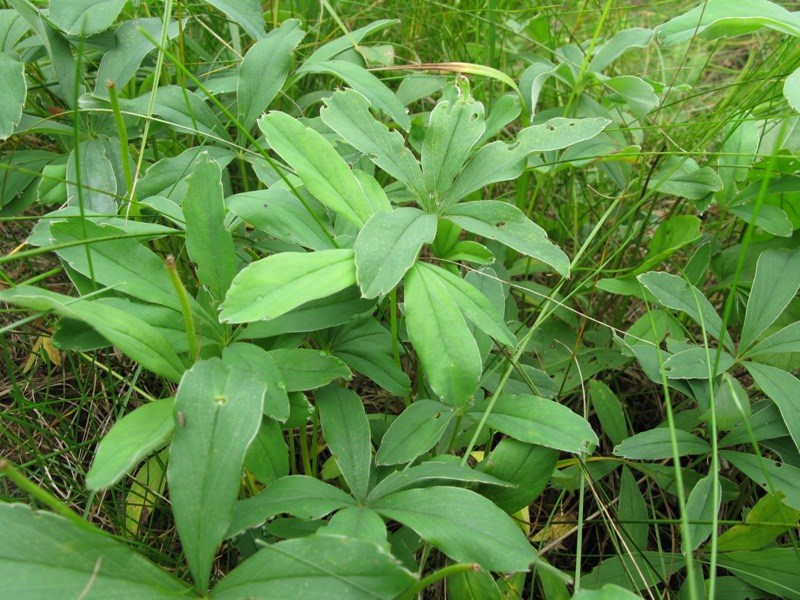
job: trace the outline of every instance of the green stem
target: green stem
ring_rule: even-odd
[[[129,144],[126,129],[120,108],[115,83],[112,81],[108,81],[107,86],[111,107],[118,133],[120,144],[123,173],[128,193],[131,210],[130,214],[135,217],[140,215],[140,208],[135,199],[134,181],[130,165],[131,163]]]
[[[423,590],[438,581],[449,576],[461,573],[480,571],[480,566],[474,563],[458,563],[460,564],[450,565],[437,571],[422,579],[398,595],[394,600],[412,600]]]
[[[106,535],[105,533],[97,529],[83,519],[79,515],[63,504],[54,496],[31,481],[10,462],[3,457],[0,461],[0,476],[7,476],[21,491],[25,492],[43,504],[49,507],[57,514],[65,518],[85,530],[89,530],[93,533]]]
[[[200,351],[197,341],[194,322],[189,300],[189,296],[181,280],[177,270],[174,257],[170,255],[167,257],[165,262],[168,274],[179,299],[183,315],[189,348],[189,353],[193,363],[199,359]]]

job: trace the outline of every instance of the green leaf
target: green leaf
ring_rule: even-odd
[[[156,99],[153,112],[159,116],[173,129],[181,133],[191,133],[202,137],[232,142],[231,138],[215,114],[198,94],[190,90],[175,86],[158,86],[156,93]],[[119,98],[120,108],[125,112],[144,117],[148,115],[152,95],[148,93],[132,99]],[[83,96],[82,101],[82,108],[109,108],[108,99],[97,96]],[[192,148],[193,154],[197,150]]]
[[[624,588],[614,584],[609,583],[604,585],[600,589],[592,590],[582,589],[578,591],[572,596],[572,600],[639,600],[641,597]]]
[[[729,207],[730,212],[748,223],[752,223],[766,232],[781,237],[789,237],[793,234],[794,227],[787,215],[785,211],[777,207],[765,204],[758,207],[755,203],[748,203]]]
[[[659,264],[680,249],[700,239],[701,235],[700,230],[701,222],[699,218],[693,215],[680,215],[672,217],[660,225],[649,244],[647,254],[642,264],[633,272],[637,275],[648,271]]]
[[[219,302],[224,298],[236,273],[236,255],[231,232],[225,228],[225,216],[220,166],[203,152],[189,179],[189,188],[182,204],[183,211],[186,221],[186,244],[189,257],[196,266],[196,274],[200,283],[207,288],[214,299]]]
[[[616,555],[609,558],[604,558],[592,572],[582,578],[582,585],[589,587],[604,587],[608,585],[619,585],[629,589],[632,585],[635,590],[642,590],[665,581],[674,573],[682,569],[685,565],[685,560],[682,556],[659,552],[638,552],[632,555]]]
[[[619,505],[619,520],[625,534],[626,543],[632,544],[634,549],[646,549],[648,539],[649,515],[647,504],[633,474],[626,464],[622,466],[620,478]]]
[[[351,375],[350,371],[342,360],[325,352],[308,349],[276,349],[269,352],[283,374],[286,384],[286,390],[290,392],[316,389],[340,378],[349,379]]]
[[[388,212],[391,208],[387,202],[383,205],[374,206],[354,174],[346,162],[323,136],[283,112],[272,111],[257,122],[264,133],[271,148],[281,156],[295,171],[307,189],[323,204],[360,228],[375,212]]]
[[[513,333],[509,330],[502,317],[484,294],[459,276],[434,265],[420,262],[419,269],[432,275],[439,279],[453,300],[468,320],[488,335],[494,338],[500,343],[512,347],[516,345],[516,339]]]
[[[643,460],[659,460],[673,457],[672,446],[672,438],[669,427],[660,427],[633,435],[614,448],[613,454],[624,458]],[[675,429],[674,434],[678,456],[695,455],[703,455],[708,453],[712,450],[706,441],[686,431],[679,429]]]
[[[779,536],[796,527],[797,522],[800,517],[800,510],[791,508],[783,504],[773,494],[767,494],[758,500],[747,514],[743,524],[732,526],[718,537],[718,549],[722,552],[741,550],[757,550],[771,543]]]
[[[472,148],[480,138],[485,128],[483,105],[470,97],[461,97],[454,102],[443,100],[439,102],[431,113],[429,126],[426,132],[421,155],[421,159],[425,184],[429,198],[422,199],[424,205],[437,205],[444,197],[456,177],[461,170]]]
[[[800,111],[800,69],[797,69],[786,78],[783,92],[787,101],[795,111]]]
[[[417,465],[392,472],[379,482],[370,492],[368,499],[370,503],[401,490],[413,487],[424,487],[431,482],[444,483],[455,481],[460,482],[486,484],[481,486],[489,489],[506,488],[512,487],[512,485],[500,479],[462,465],[458,462],[446,462],[434,459]]]
[[[776,250],[766,250],[759,255],[751,291],[748,301],[740,342],[740,348],[747,349],[754,343],[781,314],[800,289],[800,249],[789,252]]]
[[[495,447],[485,464],[484,472],[512,484],[512,487],[502,487],[483,485],[476,490],[506,512],[512,514],[529,505],[540,496],[551,479],[559,453],[549,448],[519,441],[513,438],[506,438]]]
[[[356,275],[352,249],[333,249],[309,253],[282,252],[251,263],[236,275],[221,308],[220,320],[231,323],[241,323],[275,318],[307,302],[327,297],[356,283]]]
[[[271,353],[254,344],[235,342],[224,348],[222,356],[224,362],[231,367],[236,366],[250,371],[266,385],[266,394],[263,407],[264,414],[278,421],[284,422],[288,419],[290,412],[290,405],[285,378]]]
[[[653,37],[653,31],[649,29],[639,28],[631,28],[619,32],[606,42],[596,47],[594,56],[588,66],[588,70],[594,72],[599,72],[603,70],[624,53],[632,49],[639,48],[646,48],[650,43]]]
[[[335,385],[330,385],[316,392],[315,396],[324,435],[329,449],[337,464],[355,499],[361,503],[366,499],[370,477],[372,457],[372,451],[369,426],[361,398],[354,392]]]
[[[745,453],[722,450],[719,454],[730,462],[740,471],[769,493],[779,496],[784,503],[794,509],[800,510],[800,469],[786,464]]]
[[[790,373],[772,366],[751,362],[745,363],[756,384],[764,393],[772,399],[779,409],[786,427],[796,446],[800,449],[800,381]]]
[[[751,441],[759,441],[767,439],[772,439],[789,436],[778,406],[770,399],[755,403],[748,418],[735,426],[719,443],[720,448],[751,443]]]
[[[168,464],[168,479],[171,504],[182,547],[199,589],[207,590],[213,559],[233,517],[234,507],[241,485],[242,468],[247,447],[256,435],[260,424],[266,385],[247,370],[229,367],[219,359],[197,362],[183,377],[175,398],[176,427]]]
[[[313,536],[267,545],[228,574],[214,590],[214,600],[237,600],[243,598],[258,600],[296,597],[301,590],[304,597],[391,600],[415,582],[415,576],[407,570],[387,551],[373,542],[338,536],[318,534]]]
[[[127,20],[115,30],[115,47],[103,55],[96,76],[95,94],[102,97],[108,97],[108,83],[113,82],[118,90],[122,89],[136,73],[145,57],[155,49],[156,45],[139,30],[143,30],[153,39],[160,39],[162,28],[162,19],[158,17]],[[171,20],[169,25],[167,34],[169,39],[175,38],[180,30],[177,20]]]
[[[365,375],[392,394],[403,396],[409,393],[410,380],[392,356],[392,334],[371,317],[360,320],[355,320],[339,329],[331,350],[332,354],[346,362],[351,368]]]
[[[677,157],[670,157],[665,161],[663,166],[649,178],[648,189],[658,191],[659,193],[673,195],[693,200],[700,200],[712,193],[723,189],[722,181],[713,169],[707,166],[700,168],[694,160]]]
[[[288,449],[280,425],[271,418],[263,418],[258,433],[247,449],[244,461],[245,468],[250,472],[262,483],[267,485],[283,477],[288,476],[290,471]]]
[[[728,351],[733,351],[733,343],[726,330],[723,337],[722,321],[710,303],[698,289],[681,278],[667,273],[655,272],[649,272],[636,277],[644,287],[653,294],[661,305],[670,309],[683,311],[697,323],[702,325],[710,335],[717,339],[722,338],[723,344]]]
[[[686,514],[689,522],[688,529],[688,535],[682,540],[681,549],[684,554],[697,549],[711,534],[713,527],[712,521],[713,515],[718,513],[722,494],[720,482],[710,475],[699,480],[690,493],[686,505]],[[716,504],[714,500],[714,487],[716,487]]]
[[[324,227],[328,220],[324,209],[319,205],[321,210],[317,213],[313,213],[291,192],[278,186],[274,186],[268,189],[241,193],[226,198],[226,204],[228,209],[253,226],[282,240],[315,250],[335,249],[332,239],[332,233]]]
[[[354,245],[356,276],[364,298],[374,298],[387,294],[398,284],[408,270],[414,263],[423,245],[432,243],[436,235],[437,218],[416,208],[407,207],[396,209],[388,213],[377,213],[368,220],[359,234]]]
[[[764,339],[753,347],[751,350],[745,352],[743,356],[749,358],[754,358],[766,354],[789,353],[800,352],[800,322],[794,322]]]
[[[363,507],[346,507],[334,515],[324,529],[324,535],[334,535],[371,542],[378,545],[386,550],[390,550],[388,542],[387,529],[381,517],[371,509]]]
[[[643,118],[659,105],[660,99],[654,92],[653,86],[639,77],[626,75],[609,78],[597,76],[612,92],[610,95],[612,100],[626,104],[632,114],[638,118]]]
[[[504,596],[501,593],[492,575],[486,571],[474,571],[470,570],[457,573],[454,575],[448,576],[446,582],[448,594],[453,598],[458,598],[461,600],[503,600]]]
[[[11,9],[0,9],[0,52],[12,52],[20,39],[30,28],[23,17],[17,10]]]
[[[426,276],[427,271],[416,265],[406,274],[405,287],[405,310],[408,333],[421,362],[431,387],[441,401],[450,406],[460,406],[465,404],[477,390],[481,369],[481,362],[477,345],[465,322],[457,305],[441,282],[430,275]]]
[[[219,9],[245,30],[254,39],[259,40],[266,35],[264,27],[265,22],[263,12],[259,0],[202,0],[205,2]]]
[[[733,356],[723,351],[719,351],[719,362],[714,370],[718,350],[702,347],[693,347],[674,354],[665,360],[663,366],[664,373],[668,379],[703,379],[708,380],[710,374],[712,379],[731,368],[735,363]]]
[[[720,553],[718,557],[718,565],[744,581],[777,597],[792,600],[800,599],[800,559],[795,548],[769,548],[758,551],[747,551],[727,553]]]
[[[73,244],[57,251],[59,257],[84,276],[93,278],[98,283],[147,302],[157,304],[181,311],[180,301],[162,260],[156,254],[134,239],[128,238],[103,240],[125,233],[114,227],[98,225],[91,220],[70,219],[53,223],[50,228],[50,237],[54,244]],[[74,244],[85,239],[86,245]]]
[[[358,287],[354,285],[328,297],[309,302],[272,320],[256,322],[248,326],[242,337],[252,339],[278,336],[286,333],[305,332],[325,329],[346,323],[372,313],[376,301],[361,298]]]
[[[0,139],[5,139],[11,135],[22,118],[22,112],[25,102],[27,90],[26,80],[24,74],[24,65],[11,54],[0,52]]]
[[[185,368],[179,357],[163,336],[148,324],[119,309],[99,303],[72,298],[30,286],[20,286],[0,292],[0,300],[38,311],[52,311],[62,316],[83,322],[92,328],[122,352],[150,371],[174,381],[179,381]]]
[[[625,415],[619,400],[612,390],[603,382],[596,380],[590,380],[589,387],[591,401],[601,425],[601,430],[614,444],[618,444],[628,437],[628,430]]]
[[[710,0],[657,28],[656,34],[659,42],[667,46],[678,44],[698,36],[709,40],[724,37],[732,37],[749,33],[763,27],[768,27],[776,31],[797,37],[800,36],[800,16],[787,10],[781,6],[767,0],[740,0],[733,4],[725,0]]]
[[[286,80],[292,61],[292,53],[305,35],[299,19],[287,19],[276,29],[250,47],[241,63],[237,88],[238,119],[245,131],[250,131],[258,118],[269,105],[278,93]]]
[[[426,541],[435,546],[454,560],[460,562],[474,562],[489,570],[502,571],[525,571],[537,556],[522,532],[510,517],[483,496],[461,488],[435,486],[397,492],[373,502],[371,508],[386,517],[404,524],[415,531]]]
[[[320,62],[329,61],[347,50],[356,46],[367,36],[375,32],[400,22],[398,19],[385,19],[375,21],[365,26],[353,31],[351,31],[340,37],[317,48],[314,52],[307,60],[307,62]]]
[[[585,453],[598,444],[598,439],[588,422],[567,407],[550,400],[529,395],[501,394],[498,398],[478,404],[468,414],[473,420],[480,421],[485,411],[489,409],[490,402],[495,402],[486,421],[488,426],[504,433],[520,441],[574,453]]]
[[[312,477],[296,475],[278,479],[257,495],[236,503],[234,515],[225,537],[229,538],[246,529],[260,525],[273,516],[283,513],[291,514],[306,520],[317,519],[343,507],[356,505],[353,498],[341,490]]]
[[[126,0],[50,0],[49,7],[49,16],[53,23],[66,33],[73,35],[83,35],[87,36],[104,30],[110,27],[124,7]]]
[[[434,446],[444,433],[455,413],[452,409],[438,402],[430,400],[418,400],[405,409],[391,424],[383,437],[375,458],[377,465],[390,465],[410,462]]]
[[[82,204],[84,208],[98,213],[114,215],[117,211],[115,196],[117,192],[117,181],[113,166],[106,154],[106,149],[99,139],[82,141],[70,154],[67,163],[67,200],[70,205],[75,206]],[[80,178],[80,189],[77,184]]]
[[[458,204],[450,208],[444,218],[471,232],[489,239],[493,239],[521,253],[541,261],[551,266],[564,277],[569,275],[569,259],[560,249],[549,241],[545,231],[529,219],[514,205],[499,201],[480,201]]]
[[[419,197],[423,196],[425,187],[420,166],[413,154],[405,145],[403,137],[397,131],[393,131],[375,119],[369,111],[370,103],[363,95],[354,90],[336,91],[331,97],[324,100],[325,106],[319,111],[323,122],[337,133],[348,143],[363,153],[379,167],[395,179],[402,182]]]
[[[131,549],[98,530],[93,532],[89,526],[83,528],[53,513],[34,511],[23,503],[0,503],[0,571],[3,575],[3,594],[11,598],[22,598],[33,600],[45,600],[53,598],[116,598],[157,600],[167,598],[185,598],[189,591],[184,584],[151,563]]]
[[[143,405],[119,420],[103,438],[98,446],[92,466],[86,477],[86,487],[91,490],[98,490],[109,487],[115,483],[141,460],[155,450],[165,445],[171,436],[174,428],[173,408],[174,398],[167,398]]]
[[[324,61],[320,62],[308,60],[297,70],[297,74],[328,74],[340,78],[366,98],[372,106],[383,111],[399,126],[406,131],[410,129],[411,121],[402,103],[384,83],[373,74],[362,67],[353,63],[341,60]]]

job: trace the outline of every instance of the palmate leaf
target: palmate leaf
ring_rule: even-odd
[[[466,403],[476,390],[481,371],[481,361],[477,345],[465,322],[460,310],[441,282],[427,271],[416,265],[408,271],[405,281],[405,310],[408,333],[421,362],[431,387],[442,402],[450,406],[460,406]]]
[[[175,399],[176,429],[170,452],[168,471],[170,499],[181,543],[198,588],[205,590],[208,584],[212,561],[233,517],[234,507],[241,484],[241,476],[246,449],[256,435],[260,424],[266,385],[248,370],[228,366],[219,359],[197,362],[183,377]]]
[[[357,283],[353,251],[348,249],[333,249],[309,253],[282,252],[254,262],[242,270],[235,278],[225,300],[222,304],[220,317],[223,322],[242,323],[275,318],[310,301],[329,296]]]
[[[422,199],[423,206],[438,204],[443,198],[463,166],[472,148],[477,143],[485,129],[484,106],[466,93],[454,102],[440,101],[431,114],[429,127],[426,132],[421,155],[421,160],[426,189],[429,197]]]
[[[352,170],[334,148],[321,135],[285,113],[274,111],[258,120],[259,127],[265,135],[271,148],[281,156],[295,171],[307,189],[321,202],[326,206],[360,228],[375,212],[388,212],[391,208],[387,200],[380,202],[380,197],[374,198],[368,197]]]
[[[226,198],[226,205],[228,209],[256,228],[282,240],[315,250],[335,249],[331,231],[326,226],[328,219],[324,207],[318,204],[320,210],[313,213],[291,192],[281,187],[275,185],[268,189],[251,191],[233,195]]]
[[[318,519],[340,508],[357,505],[352,497],[341,490],[313,477],[294,475],[279,479],[267,487],[257,495],[236,503],[234,515],[225,537],[231,537],[248,528],[260,525],[270,518],[278,514],[287,513],[306,520]]]
[[[323,61],[316,61],[308,60],[297,70],[297,74],[310,73],[326,73],[340,78],[353,88],[365,96],[374,107],[382,110],[399,126],[405,130],[410,129],[411,120],[403,105],[389,88],[383,82],[370,72],[360,66],[350,62],[341,60]]]
[[[3,595],[12,598],[23,598],[33,600],[47,600],[53,598],[83,598],[89,599],[117,598],[121,600],[158,600],[170,598],[186,598],[190,592],[185,585],[111,537],[89,527],[83,528],[55,514],[35,511],[21,503],[0,503],[0,574],[3,580]]]
[[[800,250],[788,251],[766,250],[759,256],[750,296],[748,302],[739,346],[746,351],[780,315],[795,296],[800,286]]]
[[[751,362],[745,363],[756,384],[777,406],[780,411],[783,421],[796,446],[800,449],[800,380],[790,373],[772,366]]]
[[[405,409],[392,423],[384,435],[375,458],[377,465],[390,465],[410,462],[431,448],[439,441],[451,419],[455,416],[455,411],[441,403],[430,400],[418,400]]]
[[[425,540],[438,548],[454,560],[461,562],[474,562],[489,570],[504,571],[525,571],[537,557],[528,540],[510,517],[490,501],[476,493],[462,488],[436,486],[395,492],[372,503],[371,508],[385,517],[400,522],[414,530]]]
[[[234,600],[249,598],[254,600],[297,597],[299,593],[308,598],[345,598],[357,600],[391,600],[414,583],[417,578],[402,566],[391,554],[379,545],[368,541],[335,535],[318,534],[313,536],[281,542],[266,546],[231,572],[213,591],[214,600]]]
[[[493,183],[515,179],[520,176],[527,166],[527,158],[531,153],[559,149],[593,138],[611,123],[608,119],[600,118],[572,119],[554,118],[543,124],[531,126],[520,131],[515,141],[511,143],[496,141],[482,147],[464,164],[455,180],[444,196],[441,206],[448,207],[464,197]]]
[[[419,197],[423,195],[425,187],[420,166],[413,154],[405,145],[403,137],[397,131],[393,131],[375,119],[369,111],[370,103],[363,95],[354,90],[336,91],[332,96],[324,100],[326,106],[319,111],[323,122],[336,132],[348,143],[369,157],[375,164],[397,180],[402,182]]]
[[[490,302],[488,298],[478,289],[458,276],[437,266],[424,263],[420,263],[418,268],[431,274],[441,281],[449,294],[466,318],[482,331],[495,339],[501,344],[512,346],[516,344],[516,339],[503,320],[501,315]]]
[[[484,488],[499,489],[507,489],[513,487],[513,485],[491,475],[463,466],[458,462],[447,462],[436,460],[431,460],[426,462],[391,473],[379,482],[370,492],[368,499],[370,503],[401,490],[413,487],[422,487],[432,482],[444,484],[450,482],[482,483]]]
[[[569,275],[569,260],[566,254],[548,240],[546,232],[530,220],[517,208],[511,204],[499,201],[478,201],[458,204],[450,208],[443,217],[466,230],[489,239],[493,239],[521,253],[541,261],[555,268],[557,272],[564,276]]]
[[[377,213],[367,221],[357,238],[354,247],[357,280],[364,298],[375,298],[391,291],[400,281],[416,259],[422,246],[433,242],[436,235],[437,218],[418,209],[410,207],[396,209],[389,213]]]

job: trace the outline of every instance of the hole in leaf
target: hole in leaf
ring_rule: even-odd
[[[217,407],[221,407],[225,405],[226,405],[228,400],[226,396],[223,395],[219,395],[214,397],[214,402]]]
[[[551,131],[555,131],[555,127],[551,125],[547,128]]]
[[[495,226],[496,227],[498,228],[503,227],[506,225],[506,222],[500,221],[496,223]]]

